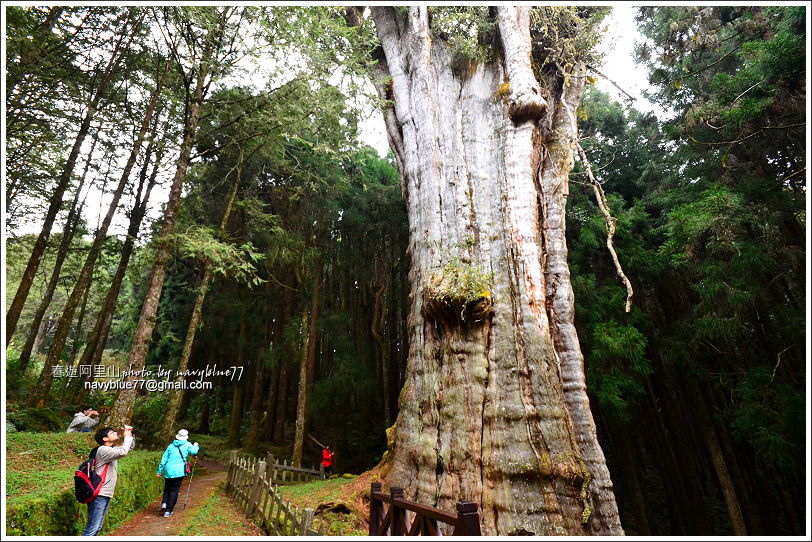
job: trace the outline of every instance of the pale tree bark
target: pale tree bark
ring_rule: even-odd
[[[582,359],[572,323],[572,294],[566,262],[563,216],[575,141],[574,114],[580,100],[582,80],[577,67],[549,81],[543,90],[532,70],[528,8],[497,7],[501,58],[494,62],[473,62],[463,74],[452,68],[446,42],[431,34],[426,7],[410,7],[408,15],[389,7],[372,7],[372,14],[384,53],[382,67],[392,79],[378,90],[395,103],[385,114],[389,141],[398,162],[409,216],[411,307],[408,319],[409,352],[396,429],[394,453],[386,484],[403,487],[407,498],[452,510],[456,501],[470,499],[481,505],[483,534],[589,535],[622,534],[611,482],[597,438],[585,391]],[[475,295],[456,288],[454,274],[478,275],[487,286]]]

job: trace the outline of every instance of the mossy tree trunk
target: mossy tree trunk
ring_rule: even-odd
[[[580,101],[583,77],[577,66],[554,80],[545,99],[531,68],[529,14],[526,8],[500,7],[494,10],[501,40],[498,62],[472,62],[465,74],[453,69],[446,42],[431,33],[427,8],[373,7],[372,14],[384,51],[383,67],[391,77],[391,86],[379,89],[395,104],[385,115],[389,140],[398,162],[409,216],[411,307],[408,318],[409,350],[404,387],[401,394],[393,461],[385,482],[403,487],[407,498],[451,510],[457,500],[473,500],[481,505],[483,534],[591,535],[623,533],[606,464],[597,439],[585,390],[582,359],[572,320],[573,304],[564,239],[564,208],[576,134],[575,113]]]

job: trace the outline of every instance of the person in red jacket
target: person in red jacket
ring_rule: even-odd
[[[331,451],[330,446],[325,446],[322,451],[322,459],[321,463],[324,468],[325,477],[329,477],[332,473],[332,469],[333,457],[335,453]]]

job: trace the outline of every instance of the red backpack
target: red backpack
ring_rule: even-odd
[[[75,486],[75,495],[78,502],[83,503],[88,503],[94,500],[98,495],[105,482],[109,466],[109,463],[105,465],[100,477],[95,471],[95,458],[98,448],[98,446],[91,451],[89,458],[82,463],[75,472],[74,478]]]

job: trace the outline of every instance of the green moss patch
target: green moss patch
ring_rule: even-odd
[[[326,534],[332,536],[348,536],[357,535],[366,536],[368,532],[365,519],[359,515],[352,500],[346,497],[348,486],[353,483],[356,479],[338,478],[327,479],[305,483],[279,487],[282,498],[298,508],[313,508],[316,512],[316,518],[326,523]]]

